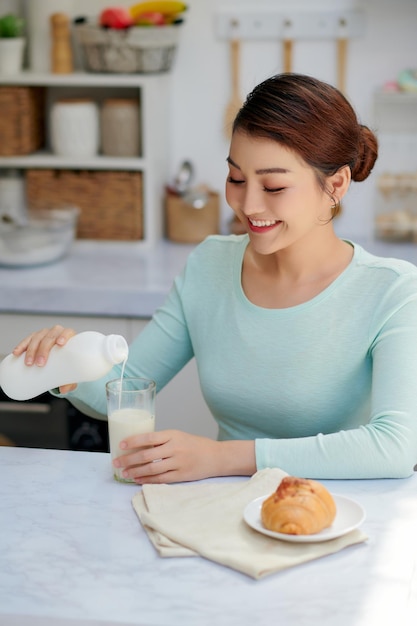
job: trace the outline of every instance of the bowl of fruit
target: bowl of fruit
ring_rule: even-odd
[[[150,0],[127,7],[111,7],[103,9],[97,18],[76,17],[74,21],[74,32],[80,48],[84,69],[89,72],[118,73],[149,73],[166,72],[171,69],[179,39],[181,25],[184,21],[183,14],[187,9],[187,5],[176,0]]]

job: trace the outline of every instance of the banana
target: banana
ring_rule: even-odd
[[[167,15],[178,14],[184,12],[188,8],[186,4],[177,0],[148,0],[150,1],[141,2],[128,8],[133,21],[138,16],[144,13],[153,12],[158,12]]]

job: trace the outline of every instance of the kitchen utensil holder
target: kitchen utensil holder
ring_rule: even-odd
[[[202,209],[197,209],[185,202],[181,196],[167,192],[165,200],[166,234],[167,238],[178,243],[199,243],[208,236],[219,233],[219,194],[214,192],[210,191],[206,205]]]
[[[45,89],[41,87],[15,86],[0,86],[0,156],[16,156],[28,154],[37,151],[45,142]]]
[[[77,234],[77,238],[84,239],[113,240],[139,240],[143,238],[143,221],[142,176],[141,172],[121,171],[106,171],[31,169],[26,172],[26,188],[28,207],[36,209],[51,209],[74,205],[80,208]]]

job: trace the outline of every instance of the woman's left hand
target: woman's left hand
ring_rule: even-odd
[[[256,467],[254,455],[254,442],[246,441],[239,441],[221,442],[176,430],[164,430],[131,436],[122,441],[120,447],[126,453],[113,461],[113,466],[117,468],[124,468],[123,477],[132,479],[139,484],[154,483],[168,483],[198,480],[211,477],[235,474],[249,475],[256,471]],[[239,465],[235,468],[232,460],[237,458]],[[236,457],[236,451],[238,445],[240,454]]]
[[[113,461],[114,467],[125,468],[123,474],[124,478],[133,478],[138,484],[153,483],[169,483],[196,480],[217,475],[216,468],[216,448],[218,442],[205,437],[195,436],[175,429],[130,436],[121,442],[121,449],[132,452],[119,457]]]

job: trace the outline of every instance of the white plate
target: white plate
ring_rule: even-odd
[[[359,503],[346,497],[332,494],[336,505],[336,516],[332,525],[318,533],[310,535],[292,535],[270,531],[263,526],[261,519],[261,508],[263,501],[269,496],[264,496],[257,498],[251,502],[245,507],[243,515],[245,522],[256,531],[271,537],[289,542],[308,543],[327,541],[344,535],[353,530],[362,524],[365,518],[365,511]]]

